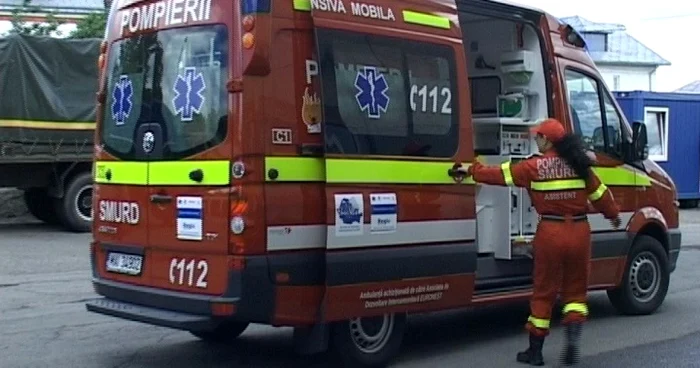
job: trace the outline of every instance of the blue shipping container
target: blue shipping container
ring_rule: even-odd
[[[677,187],[679,200],[688,200],[692,206],[697,205],[697,201],[700,197],[700,94],[666,93],[637,91],[627,92],[614,92],[616,99],[627,119],[631,123],[636,121],[645,122],[649,140],[649,157],[660,165],[673,179]]]

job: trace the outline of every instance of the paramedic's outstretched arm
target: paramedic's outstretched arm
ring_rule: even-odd
[[[619,207],[607,186],[601,182],[597,175],[591,170],[591,176],[587,183],[586,191],[587,191],[589,200],[596,210],[604,214],[605,218],[612,221],[616,228],[619,227]]]
[[[506,162],[498,166],[487,166],[477,162],[466,170],[468,174],[472,175],[474,180],[479,183],[506,186],[510,186],[527,187],[532,179],[531,166],[535,163],[530,159],[514,164]]]

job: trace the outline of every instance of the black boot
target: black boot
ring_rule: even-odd
[[[562,353],[562,364],[566,366],[574,365],[578,363],[580,358],[580,351],[579,344],[581,333],[582,327],[582,323],[571,323],[566,326],[565,335],[566,333],[566,341],[564,349]]]
[[[540,337],[530,334],[529,339],[529,347],[527,350],[517,353],[517,360],[518,362],[536,366],[540,366],[544,365],[543,357],[542,353],[542,349],[544,341],[544,336]]]

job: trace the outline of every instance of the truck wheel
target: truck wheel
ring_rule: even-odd
[[[44,223],[51,225],[58,225],[60,222],[57,217],[53,203],[53,198],[49,197],[45,189],[37,188],[32,188],[24,191],[24,201],[29,213]]]
[[[405,326],[406,315],[402,313],[392,314],[374,317],[357,318],[335,324],[332,331],[334,347],[347,367],[384,367],[399,353],[403,338]]]
[[[650,314],[657,310],[664,300],[668,290],[670,279],[668,257],[661,243],[653,237],[641,235],[635,241],[631,249],[622,282],[619,288],[607,291],[609,299],[615,308],[621,313],[629,315],[641,315]]]
[[[238,322],[228,321],[222,323],[213,330],[211,331],[190,331],[191,334],[207,342],[231,342],[237,338],[245,331],[249,324],[244,322]]]
[[[91,172],[83,172],[71,178],[67,184],[64,196],[56,202],[56,211],[60,218],[63,225],[71,231],[78,232],[90,232],[92,228],[92,221],[93,213],[92,204],[93,186]]]

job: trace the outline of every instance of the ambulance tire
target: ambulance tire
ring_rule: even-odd
[[[247,328],[250,324],[244,322],[226,321],[217,326],[214,330],[208,331],[190,331],[191,334],[206,342],[218,343],[231,342],[238,338]]]
[[[51,225],[59,225],[60,223],[53,205],[53,198],[48,196],[46,189],[40,188],[32,188],[24,191],[24,201],[29,213],[44,223]]]
[[[67,181],[63,198],[57,199],[55,203],[56,211],[60,219],[63,226],[70,231],[78,233],[90,232],[92,229],[92,219],[94,211],[92,210],[93,180],[90,172],[82,172],[72,177]]]
[[[406,313],[393,313],[381,316],[350,319],[352,320],[335,323],[332,330],[333,346],[347,367],[385,367],[398,355],[402,344],[406,321]],[[374,326],[365,326],[365,323],[370,323]]]
[[[608,298],[614,307],[621,313],[627,315],[646,315],[655,312],[664,301],[668,291],[670,279],[670,274],[667,254],[661,243],[653,237],[645,235],[639,235],[631,247],[621,285],[616,289],[607,291]]]

